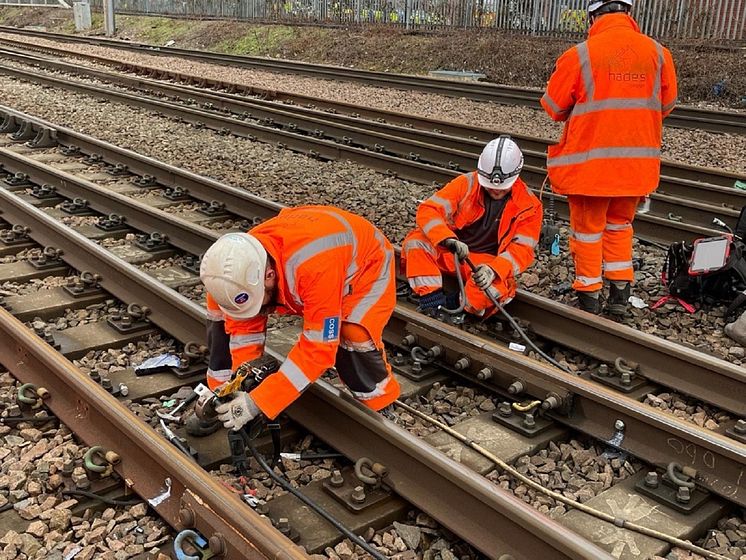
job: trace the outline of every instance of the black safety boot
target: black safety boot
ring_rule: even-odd
[[[592,291],[590,292],[577,292],[578,303],[581,310],[597,315],[601,313],[600,291]]]
[[[616,315],[623,315],[627,312],[628,306],[628,301],[630,296],[631,290],[630,282],[618,281],[612,281],[610,284],[609,298],[607,303],[608,305],[608,313]]]
[[[204,437],[216,432],[221,426],[221,424],[218,419],[208,420],[210,421],[201,420],[196,414],[192,414],[185,422],[185,426],[187,434],[194,437]]]
[[[419,297],[419,302],[418,311],[429,316],[435,316],[437,313],[439,308],[446,305],[446,296],[442,290],[436,290],[436,291]]]

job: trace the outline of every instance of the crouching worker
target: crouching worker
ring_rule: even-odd
[[[263,354],[268,316],[272,314],[301,315],[303,320],[302,334],[277,372],[269,375],[252,391],[234,393],[233,399],[218,408],[224,427],[238,430],[260,414],[273,420],[330,367],[335,367],[341,379],[357,399],[376,412],[390,404],[399,396],[400,389],[386,359],[382,338],[383,330],[395,307],[394,249],[381,232],[365,219],[333,207],[307,206],[282,210],[279,215],[244,233],[225,234],[209,248],[202,259],[200,275],[208,293],[208,343],[210,355],[207,383],[213,390],[230,379],[233,371]],[[193,426],[193,432],[209,433],[220,425]]]
[[[538,243],[542,222],[542,205],[519,177],[523,164],[523,155],[517,144],[508,136],[501,136],[486,145],[479,159],[477,171],[457,177],[419,206],[416,217],[417,228],[406,237],[402,249],[402,259],[410,287],[419,297],[420,311],[431,312],[441,307],[458,308],[457,294],[447,296],[443,290],[442,273],[455,274],[455,257],[460,258],[462,278],[468,279],[465,285],[465,311],[485,317],[496,311],[483,291],[493,285],[501,303],[507,303],[515,294],[518,275],[534,261],[534,248]],[[463,260],[468,256],[477,267],[473,274]]]

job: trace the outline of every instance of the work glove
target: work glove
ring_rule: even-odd
[[[237,432],[248,423],[259,415],[261,411],[246,391],[237,391],[229,401],[217,405],[215,409],[218,414],[218,418],[226,429],[232,429]]]
[[[455,254],[459,260],[464,260],[469,254],[469,249],[468,245],[460,241],[456,238],[448,238],[441,242],[442,246],[449,251]]]
[[[472,274],[472,278],[477,287],[483,290],[485,290],[490,287],[496,278],[496,273],[488,264],[480,264]]]

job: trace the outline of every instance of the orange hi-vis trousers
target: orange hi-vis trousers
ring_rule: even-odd
[[[633,228],[632,224],[640,198],[636,196],[606,197],[600,196],[568,195],[571,232],[569,243],[575,266],[575,280],[572,287],[577,291],[597,291],[603,287],[603,277],[612,281],[634,281],[632,254]]]

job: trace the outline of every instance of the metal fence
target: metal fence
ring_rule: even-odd
[[[189,17],[213,17],[288,23],[359,24],[384,24],[416,29],[449,28],[489,28],[534,35],[575,37],[587,31],[588,21],[586,12],[587,0],[263,0],[115,0],[116,10],[134,13],[174,15]],[[634,14],[644,33],[663,39],[715,39],[729,41],[746,41],[746,0],[639,0],[635,3]],[[103,0],[91,0],[91,5],[100,7]]]

